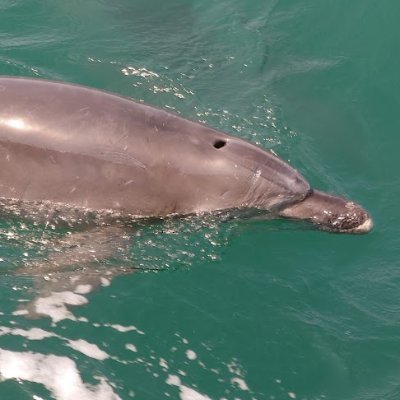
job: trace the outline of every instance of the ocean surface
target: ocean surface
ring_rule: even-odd
[[[212,216],[134,225],[121,255],[115,254],[94,271],[78,267],[58,272],[46,267],[45,246],[56,246],[66,232],[50,225],[1,216],[0,220],[0,399],[109,400],[113,399],[250,400],[298,400],[400,399],[400,183],[399,172],[400,120],[400,26],[400,2],[385,0],[218,0],[84,0],[0,0],[0,74],[60,80],[112,91],[171,111],[254,142],[275,152],[297,169],[317,188],[350,198],[362,204],[374,217],[375,227],[371,234],[356,236],[332,234],[311,229],[307,224],[278,220],[227,220]]]

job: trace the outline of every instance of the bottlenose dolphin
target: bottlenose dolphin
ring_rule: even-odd
[[[371,230],[373,222],[365,210],[353,202],[314,190],[299,172],[271,153],[241,139],[159,109],[107,92],[71,84],[35,79],[4,77],[0,79],[0,198],[31,204],[45,202],[96,211],[110,210],[134,217],[162,217],[240,208],[264,210],[277,216],[310,221],[321,229],[334,232],[363,233]]]

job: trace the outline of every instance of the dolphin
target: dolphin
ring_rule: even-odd
[[[13,77],[0,77],[0,199],[16,201],[20,204],[39,204],[43,202],[97,212],[108,210],[132,217],[164,217],[175,215],[197,214],[230,209],[256,209],[280,217],[309,221],[321,229],[333,232],[364,233],[372,230],[373,220],[362,207],[345,199],[314,190],[300,173],[272,153],[244,140],[160,109],[108,92],[67,83],[37,79]]]

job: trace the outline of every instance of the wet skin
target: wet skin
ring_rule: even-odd
[[[306,220],[325,230],[337,232],[364,233],[372,229],[372,220],[361,207],[352,202],[313,190],[300,173],[271,153],[243,140],[165,111],[106,92],[70,84],[33,79],[0,77],[0,197],[28,202],[46,201],[94,210],[115,210],[126,215],[146,217],[162,217],[236,208],[257,208],[283,217]]]

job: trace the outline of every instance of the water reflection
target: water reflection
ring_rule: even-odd
[[[136,396],[133,388],[126,390],[101,372],[103,363],[108,362],[129,368],[139,374],[146,374],[162,382],[166,392],[173,396],[194,397],[205,400],[211,398],[188,383],[185,370],[188,363],[214,376],[221,372],[211,372],[197,354],[199,350],[188,346],[188,341],[179,336],[171,340],[176,342],[172,354],[157,354],[157,350],[149,349],[141,337],[147,333],[135,326],[101,321],[76,315],[73,307],[88,305],[90,294],[93,290],[111,285],[113,278],[139,270],[150,271],[192,267],[201,260],[218,258],[220,249],[225,245],[230,230],[227,216],[215,215],[177,219],[137,221],[133,223],[106,224],[104,219],[82,218],[76,220],[77,226],[72,226],[57,214],[36,213],[36,221],[23,218],[24,210],[15,208],[17,216],[10,214],[2,217],[0,221],[0,237],[3,243],[2,264],[3,276],[11,277],[12,291],[18,292],[14,310],[8,314],[9,323],[4,320],[0,326],[0,336],[18,341],[20,345],[5,349],[0,348],[0,372],[3,380],[16,379],[23,383],[24,391],[34,394],[35,398],[46,398],[46,390],[56,399],[67,400],[76,398],[114,400],[122,398],[117,394],[125,391],[125,398]],[[243,376],[232,373],[231,385],[239,391],[249,391]],[[113,351],[109,341],[110,334],[126,344],[124,351]],[[186,360],[178,369],[174,365],[175,351],[182,352]],[[87,380],[88,371],[83,366],[89,363],[99,363],[89,382]],[[23,382],[33,382],[41,385],[44,391],[31,389]],[[74,329],[78,326],[79,335],[75,338]]]

